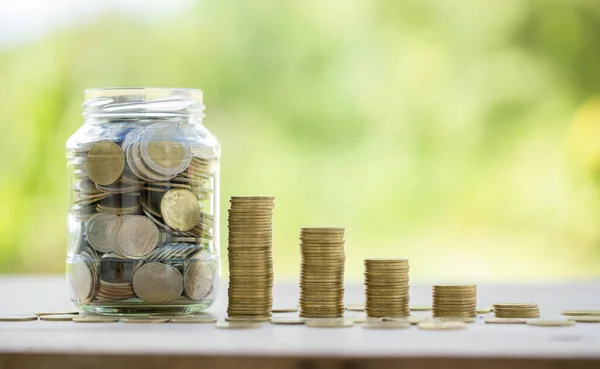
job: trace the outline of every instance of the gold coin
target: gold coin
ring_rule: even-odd
[[[467,327],[466,323],[457,321],[424,321],[417,325],[419,329],[426,330],[455,330],[466,329]]]
[[[44,315],[39,317],[40,320],[51,321],[71,321],[77,315],[65,314],[58,314],[54,315]]]
[[[441,321],[457,321],[467,323],[472,323],[476,322],[476,318],[474,317],[451,316],[438,316],[434,318]]]
[[[490,308],[477,308],[476,311],[477,314],[487,314],[493,312],[493,308],[489,307]]]
[[[282,313],[297,312],[299,308],[295,307],[277,307],[272,309],[272,313]]]
[[[74,322],[83,323],[105,323],[116,322],[120,321],[118,317],[100,316],[77,316],[72,319]]]
[[[497,303],[493,304],[494,309],[511,308],[538,308],[538,305],[534,303],[509,302],[511,303]]]
[[[579,322],[596,323],[600,323],[600,316],[571,316],[567,317],[567,320],[572,321]]]
[[[296,325],[301,325],[305,323],[305,319],[304,318],[296,317],[272,317],[270,321],[273,324],[288,324],[293,325],[298,324]]]
[[[354,325],[354,321],[350,318],[335,318],[333,319],[311,319],[306,321],[305,323],[308,327],[327,328],[334,328],[351,327]]]
[[[200,316],[192,316],[194,317],[180,318],[171,318],[170,321],[172,323],[179,323],[198,324],[214,323],[218,320],[215,317],[209,316],[204,317]]]
[[[263,202],[261,201],[268,202],[274,202],[275,198],[274,196],[232,196],[230,199],[231,202]]]
[[[379,321],[375,321],[371,320],[372,321],[366,321],[363,325],[363,329],[405,329],[410,328],[411,323],[407,320],[402,321],[402,320],[385,321],[383,320]]]
[[[0,322],[10,322],[29,321],[34,321],[38,320],[38,316],[34,315],[8,315],[6,316],[0,316]]]
[[[120,146],[112,142],[105,141],[97,144],[89,151],[86,163],[86,171],[90,179],[97,184],[104,185],[108,185],[113,183],[119,179],[125,167],[125,158],[124,153]]]
[[[569,316],[600,316],[600,310],[565,310],[561,312],[562,315]]]
[[[523,324],[527,323],[527,319],[519,318],[488,318],[490,319],[485,319],[485,323],[490,324]]]
[[[79,312],[77,311],[59,311],[57,312],[36,312],[35,315],[39,317],[41,316],[52,315],[79,315]]]
[[[539,326],[571,326],[575,324],[575,321],[565,320],[535,319],[526,320],[528,325]]]
[[[476,289],[477,286],[474,284],[461,284],[449,283],[447,284],[438,284],[432,285],[433,290],[434,289],[438,289],[443,290],[456,289],[460,290],[463,289]]]
[[[150,324],[159,323],[166,323],[170,320],[167,318],[122,318],[121,321],[125,323],[137,323],[142,324],[146,323]]]
[[[217,321],[215,324],[216,327],[222,329],[256,329],[261,327],[261,323],[252,322],[232,321]]]
[[[161,213],[165,222],[172,228],[179,231],[188,231],[195,227],[200,219],[200,208],[198,200],[193,193],[188,190],[182,189],[171,189],[164,194],[160,205]]]
[[[311,311],[305,311],[307,312],[302,312],[298,315],[302,318],[311,319],[339,319],[343,317],[343,312],[331,312]]]

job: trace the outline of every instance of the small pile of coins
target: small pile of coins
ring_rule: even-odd
[[[409,302],[409,266],[408,259],[364,259],[365,273],[365,310],[368,317],[401,317],[410,315]]]
[[[533,303],[496,303],[493,305],[496,318],[525,318],[530,319],[535,318],[539,318],[539,308],[537,304]]]
[[[344,310],[344,273],[345,269],[344,228],[302,228],[300,234],[301,267],[300,286],[300,317],[309,318],[338,318],[343,316]]]
[[[228,294],[228,320],[266,321],[270,319],[273,299],[272,293],[273,285],[273,266],[272,251],[273,235],[272,220],[274,208],[274,197],[267,196],[261,197],[232,197],[228,220],[229,228],[228,258],[230,276]]]
[[[204,299],[213,291],[218,267],[217,255],[213,245],[214,225],[212,197],[218,163],[216,157],[206,155],[201,146],[186,139],[186,135],[178,124],[164,122],[134,126],[120,122],[115,123],[97,134],[105,140],[81,143],[68,154],[69,170],[73,175],[73,200],[69,215],[71,235],[68,260],[68,276],[72,298],[76,303],[98,306],[111,306],[131,299],[138,304],[140,299],[149,304],[172,303],[177,300],[185,304]]]
[[[475,318],[477,315],[476,311],[477,301],[477,286],[468,284],[439,284],[432,286],[433,303],[432,308],[433,317],[440,318]]]

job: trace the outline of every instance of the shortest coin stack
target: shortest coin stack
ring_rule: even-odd
[[[432,312],[434,317],[444,318],[448,317],[463,318],[475,318],[477,315],[476,311],[477,301],[477,286],[470,284],[440,284],[432,286],[433,302]]]
[[[533,303],[497,303],[493,305],[496,318],[525,318],[529,319],[534,318],[539,318],[539,308],[537,304]]]
[[[401,317],[410,315],[409,302],[409,266],[408,259],[364,259],[365,271],[365,310],[368,317]]]
[[[274,197],[265,196],[263,197],[232,197],[228,220],[229,230],[229,236],[228,255],[230,276],[228,294],[228,319],[233,320],[263,321],[270,319],[273,299],[272,293],[273,283],[272,236],[272,221],[274,206]]]

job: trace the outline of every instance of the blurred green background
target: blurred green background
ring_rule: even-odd
[[[600,46],[600,4],[597,0],[545,1],[300,1],[191,1],[163,16],[144,16],[144,2],[126,12],[110,7],[22,42],[11,42],[0,49],[0,106],[2,129],[0,152],[0,273],[35,273],[64,271],[66,202],[65,141],[82,123],[80,112],[84,88],[122,86],[198,87],[205,92],[206,125],[222,142],[222,220],[230,195],[275,194],[275,278],[296,280],[299,268],[298,234],[300,226],[339,225],[347,227],[347,279],[360,280],[364,257],[409,257],[413,281],[541,281],[600,277]]]

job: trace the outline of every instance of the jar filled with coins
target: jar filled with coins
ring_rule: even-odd
[[[220,270],[219,255],[219,170],[220,145],[217,140],[202,124],[204,107],[201,90],[191,89],[143,88],[107,88],[86,90],[83,108],[84,124],[67,140],[68,198],[67,244],[67,276],[72,300],[79,309],[89,313],[125,315],[168,314],[188,314],[203,311],[215,301]]]

